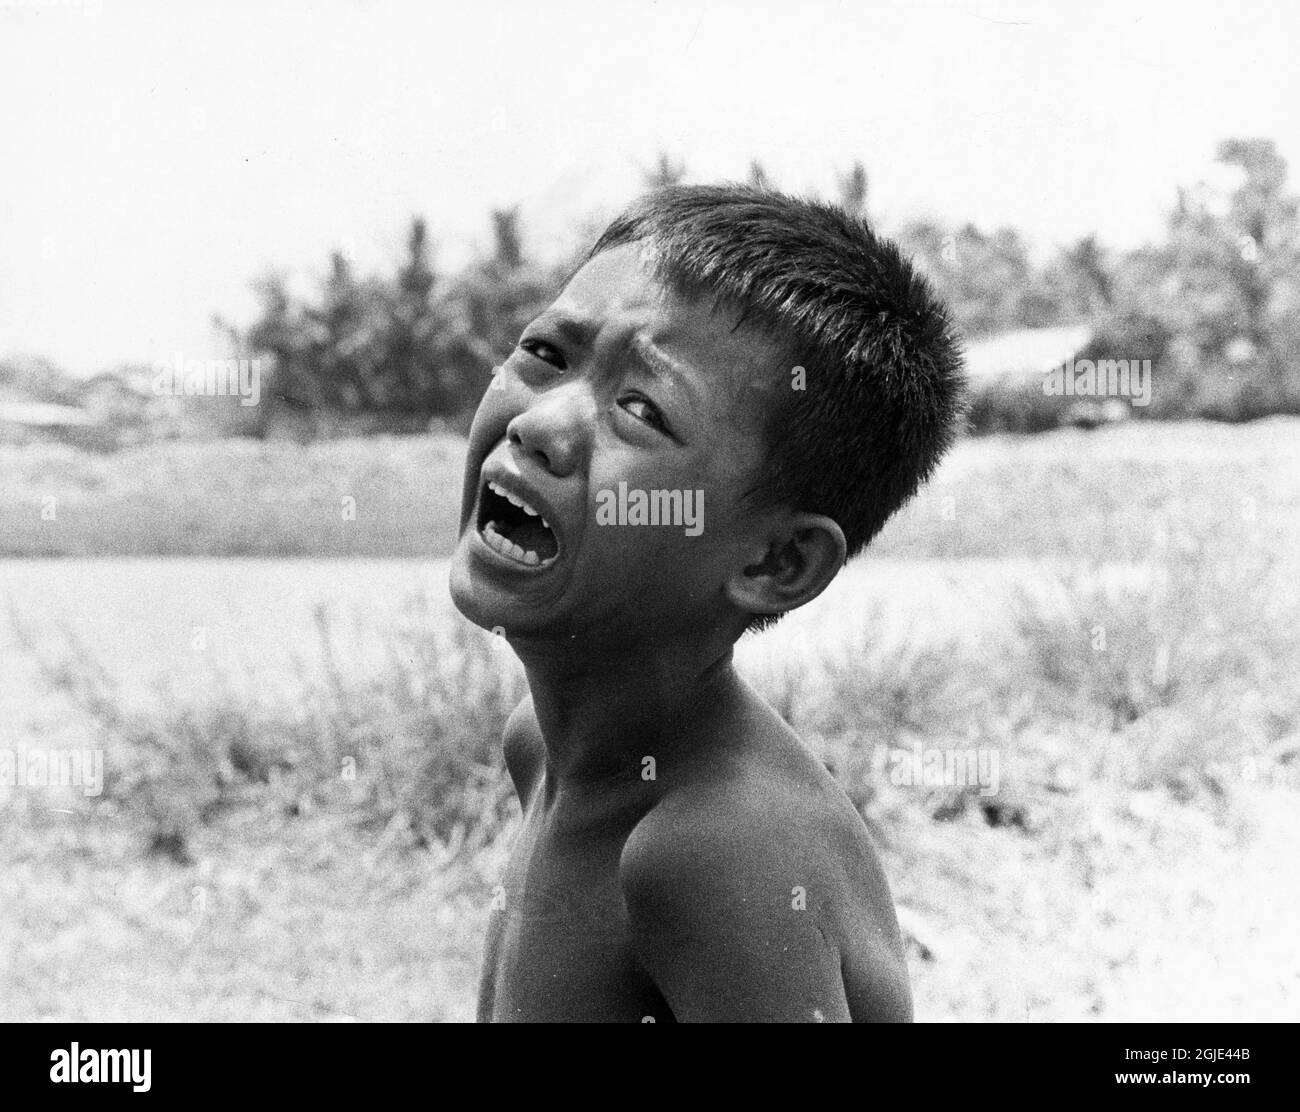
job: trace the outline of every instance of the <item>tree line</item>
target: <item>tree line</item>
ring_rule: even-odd
[[[1155,402],[1143,415],[1241,420],[1277,412],[1300,413],[1300,371],[1292,358],[1300,341],[1300,232],[1296,197],[1287,190],[1287,165],[1270,140],[1234,138],[1218,146],[1217,161],[1235,171],[1235,184],[1226,190],[1201,185],[1179,190],[1168,214],[1163,241],[1127,251],[1111,250],[1092,235],[1057,250],[1043,263],[1035,263],[1027,240],[1013,227],[992,230],[921,219],[881,231],[897,240],[944,295],[963,334],[972,339],[1013,328],[1090,322],[1098,357],[1152,359],[1157,379]],[[415,429],[437,420],[463,431],[489,379],[489,371],[508,355],[523,327],[547,304],[580,259],[585,243],[557,262],[541,262],[530,252],[517,208],[491,211],[492,249],[453,274],[440,272],[426,221],[411,219],[402,260],[391,275],[361,275],[341,251],[332,252],[324,278],[310,296],[293,296],[284,275],[267,276],[258,285],[259,310],[252,324],[242,328],[220,322],[242,355],[262,358],[271,378],[262,391],[274,404],[240,415],[251,434],[263,433],[279,407],[299,411],[309,423],[339,419],[364,428]],[[861,162],[836,177],[835,202],[870,219],[868,176]],[[685,166],[665,153],[643,175],[648,189],[689,179]],[[1024,427],[1023,414],[977,414],[983,427]],[[754,186],[780,187],[757,160],[746,175]],[[1015,409],[1014,397],[994,404]]]

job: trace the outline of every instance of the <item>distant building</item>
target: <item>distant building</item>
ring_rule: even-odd
[[[1064,425],[1091,427],[1127,418],[1132,413],[1129,403],[1114,397],[1052,397],[1042,388],[1051,373],[1078,360],[1096,340],[1096,331],[1091,324],[1009,330],[969,343],[964,356],[977,413],[986,419],[980,423],[986,428],[1028,432]]]
[[[55,440],[81,447],[102,450],[114,446],[113,434],[93,415],[78,407],[43,402],[0,400],[0,444],[21,444],[43,440]]]
[[[1076,356],[1093,340],[1094,332],[1090,324],[1057,327],[1017,329],[997,334],[971,343],[966,350],[966,368],[975,388],[990,380],[1019,380],[1038,378]]]
[[[38,441],[56,441],[91,450],[105,451],[140,442],[152,436],[149,408],[152,399],[117,374],[103,373],[83,380],[63,375],[56,367],[41,360],[25,359],[0,362],[0,444],[23,444]]]

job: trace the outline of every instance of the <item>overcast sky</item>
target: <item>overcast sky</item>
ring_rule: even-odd
[[[661,147],[684,159],[693,179],[740,178],[756,156],[786,189],[826,188],[857,157],[870,172],[870,214],[887,228],[912,215],[1022,228],[1042,250],[1093,231],[1117,246],[1157,236],[1177,186],[1207,176],[1216,142],[1231,135],[1274,137],[1300,178],[1300,5],[1290,0],[1233,4],[994,0],[905,3],[816,0],[475,0],[471,2],[161,3],[127,0],[0,0],[0,354],[38,352],[82,373],[123,361],[222,355],[207,325],[213,312],[247,322],[254,307],[248,283],[272,265],[308,281],[341,244],[367,269],[395,258],[410,214],[425,214],[448,266],[489,243],[488,207],[521,202],[533,244],[552,251],[585,213],[622,203]]]

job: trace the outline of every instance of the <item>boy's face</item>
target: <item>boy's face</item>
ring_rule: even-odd
[[[618,643],[705,633],[728,613],[722,587],[728,576],[762,558],[755,512],[741,505],[767,451],[762,430],[780,384],[771,344],[705,304],[683,300],[654,278],[639,245],[626,245],[601,254],[584,266],[550,307],[526,329],[511,357],[497,370],[472,424],[465,476],[460,536],[450,569],[453,600],[473,622],[510,634],[587,637]],[[619,484],[626,484],[625,510],[640,492],[679,491],[685,513],[670,524],[629,524],[636,510],[619,517]],[[515,506],[488,483],[528,504]]]

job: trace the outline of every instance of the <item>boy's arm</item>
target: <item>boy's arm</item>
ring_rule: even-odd
[[[777,823],[751,816],[726,815],[723,822],[707,816],[696,822],[644,820],[629,840],[620,863],[620,877],[637,956],[680,1021],[850,1021],[840,952],[822,921],[837,894],[799,862],[808,858],[808,847],[795,844],[798,835],[774,829]]]

